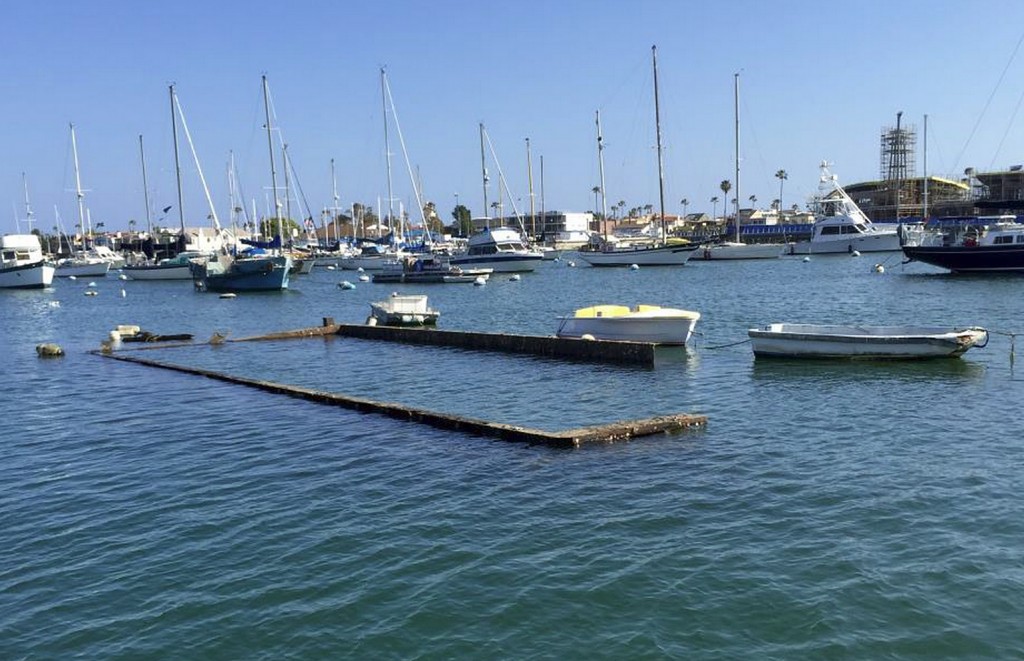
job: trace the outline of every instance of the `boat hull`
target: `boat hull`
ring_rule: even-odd
[[[222,272],[214,272],[209,269],[209,264],[199,264],[194,266],[194,278],[198,286],[211,292],[274,291],[288,289],[291,261],[288,256],[274,256],[272,257],[248,258],[235,260]]]
[[[592,266],[600,267],[629,266],[635,264],[639,266],[664,266],[683,265],[701,248],[697,243],[687,245],[673,245],[654,247],[638,247],[634,249],[626,249],[602,251],[580,251],[578,256]]]
[[[542,253],[499,253],[488,255],[461,255],[453,256],[449,259],[449,263],[465,270],[472,269],[490,269],[495,273],[533,272],[544,260]]]
[[[976,328],[959,329],[940,327],[884,327],[825,326],[805,324],[772,324],[763,328],[747,330],[755,357],[871,359],[919,359],[959,357],[973,346],[983,346],[987,341],[987,330]]]
[[[55,266],[44,261],[24,264],[0,268],[0,288],[7,289],[41,289],[51,285],[54,277]]]
[[[903,246],[903,252],[908,259],[926,263],[955,272],[1024,272],[1024,245],[1016,244],[1002,244],[998,245],[970,246]]]
[[[100,261],[93,263],[72,263],[58,264],[55,270],[55,277],[102,277],[106,276],[112,265],[108,262]]]
[[[698,255],[698,259],[709,260],[735,260],[758,259],[774,259],[782,256],[785,246],[778,244],[749,244],[734,242],[725,242],[718,244],[704,247]]]
[[[790,254],[835,254],[859,252],[886,252],[897,251],[901,249],[899,235],[895,231],[891,233],[883,232],[860,236],[852,235],[848,238],[816,241],[800,241],[793,244],[790,249]]]
[[[370,303],[371,311],[371,319],[374,324],[393,326],[431,326],[436,325],[440,313],[430,308],[425,295],[392,295],[388,300]]]
[[[192,279],[192,270],[189,264],[157,264],[155,265],[146,265],[126,266],[121,269],[122,273],[132,280],[141,280],[145,281],[158,280],[185,280]]]
[[[697,312],[659,308],[650,312],[613,312],[619,306],[595,306],[595,308],[578,311],[576,316],[561,318],[559,327],[556,333],[558,337],[582,338],[586,336],[601,340],[646,342],[665,345],[684,345],[689,339],[700,316]],[[603,314],[597,311],[606,308],[614,309],[610,314]],[[586,310],[594,310],[594,315],[578,316]]]

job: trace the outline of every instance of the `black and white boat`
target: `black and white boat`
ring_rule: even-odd
[[[51,285],[55,270],[54,265],[44,259],[38,235],[32,234],[10,234],[0,237],[0,288],[44,288]]]
[[[903,238],[902,249],[908,260],[926,263],[958,273],[1013,272],[1024,272],[1024,224],[1019,223],[1014,215],[962,219],[938,219],[921,226],[903,228],[901,233]]]

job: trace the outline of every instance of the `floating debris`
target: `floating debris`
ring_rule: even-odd
[[[509,281],[518,282],[521,278],[519,274],[514,274],[509,277]]]
[[[351,282],[346,280],[338,284],[338,287],[344,290],[350,290],[355,289],[355,285]]]
[[[88,290],[84,292],[85,297],[86,296],[97,296],[98,292],[97,292],[93,290]]]
[[[45,358],[56,357],[60,357],[64,355],[64,350],[58,344],[52,343],[45,343],[35,346],[38,357]]]
[[[229,292],[219,294],[219,298],[224,299],[233,299],[237,298],[237,294]]]
[[[361,274],[357,279],[361,282],[369,282],[370,280],[370,276],[363,274]]]
[[[874,265],[874,271],[877,273],[884,273],[885,269],[883,265],[879,263]]]
[[[475,286],[483,286],[486,284],[486,280],[488,280],[483,276],[478,276],[473,282],[474,287]]]

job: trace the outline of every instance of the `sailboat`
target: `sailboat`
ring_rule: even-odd
[[[668,265],[684,265],[700,246],[683,240],[674,241],[667,238],[665,219],[663,160],[662,153],[658,88],[656,46],[652,46],[652,57],[654,76],[654,96],[659,182],[660,216],[660,236],[658,241],[651,245],[618,248],[605,242],[601,250],[579,252],[580,258],[593,266]],[[599,133],[599,154],[603,147]]]
[[[74,124],[70,124],[70,130],[74,165],[76,184],[76,194],[79,212],[79,228],[82,233],[82,250],[73,252],[72,256],[59,260],[56,264],[55,275],[59,277],[99,277],[106,276],[111,266],[110,262],[98,256],[89,254],[86,243],[87,235],[91,231],[86,220],[84,201],[84,192],[81,187],[81,181]]]
[[[192,280],[192,260],[206,258],[202,253],[193,251],[183,251],[174,257],[162,259],[154,263],[127,265],[122,268],[122,274],[133,280]],[[183,211],[179,153],[178,148],[177,123],[174,86],[169,87],[171,107],[173,141],[178,198],[178,209],[182,244],[184,244],[185,231]],[[147,215],[147,226],[151,228],[151,223],[142,136],[140,134],[140,155],[142,162],[143,183]]]
[[[288,288],[292,262],[291,257],[282,253],[278,247],[273,253],[244,256],[230,255],[225,248],[215,258],[193,266],[194,280],[198,288],[216,292],[261,291],[280,291]],[[278,196],[268,85],[265,74],[262,81],[270,159],[272,186],[279,234],[274,243],[279,243],[283,234],[281,227],[282,205]]]
[[[496,273],[533,272],[544,260],[544,255],[540,251],[530,247],[524,237],[526,233],[520,217],[520,230],[510,227],[489,228],[489,217],[484,228],[469,237],[466,252],[454,255],[449,260],[450,264],[465,269],[491,269]],[[484,125],[480,122],[481,157],[483,181],[484,208],[487,208],[487,186],[489,179],[485,164],[485,138],[489,144]],[[503,174],[492,147],[491,152],[499,174],[499,198],[505,188]],[[519,214],[513,201],[513,209],[518,219]]]
[[[775,244],[747,244],[742,242],[740,236],[740,218],[738,201],[740,197],[739,118],[739,76],[737,72],[734,76],[735,156],[735,186],[737,202],[735,206],[735,240],[722,242],[707,246],[703,249],[702,256],[704,260],[731,260],[779,258],[785,247]]]

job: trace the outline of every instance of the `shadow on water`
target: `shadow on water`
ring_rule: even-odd
[[[753,361],[752,375],[754,379],[768,382],[797,380],[814,381],[833,381],[840,379],[851,381],[880,381],[913,382],[934,380],[945,381],[951,378],[970,380],[981,379],[985,373],[985,367],[978,363],[956,358],[928,360],[846,360],[824,359],[760,358]]]

